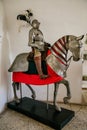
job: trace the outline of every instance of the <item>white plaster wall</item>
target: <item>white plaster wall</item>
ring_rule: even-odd
[[[87,24],[87,1],[85,0],[3,0],[4,4],[5,11],[6,15],[6,22],[8,25],[8,30],[10,38],[10,62],[11,64],[15,57],[15,56],[19,54],[19,53],[26,52],[30,51],[30,48],[28,46],[28,33],[30,28],[23,28],[21,31],[21,33],[18,33],[18,27],[16,17],[21,11],[31,8],[34,14],[34,17],[38,19],[41,23],[40,29],[41,29],[44,35],[46,41],[52,44],[59,38],[64,35],[71,34],[78,36],[87,32],[86,28]],[[81,87],[82,69],[81,71],[82,64],[80,60],[78,63],[76,63],[72,61],[72,62],[69,69],[68,70],[68,77],[67,77],[70,83],[71,90],[72,96],[71,102],[78,103],[82,102],[81,101]],[[36,90],[37,98],[37,99],[44,100],[46,99],[46,87],[42,86],[43,87],[38,87],[38,86],[33,88]],[[59,100],[61,101],[63,96],[66,94],[65,88],[62,86],[59,91]],[[53,98],[53,85],[50,85],[50,89],[49,100],[52,100]],[[28,95],[31,93],[27,91],[27,88],[26,88],[24,89],[23,90],[23,95]]]
[[[8,54],[9,56],[8,45],[7,34],[6,29],[5,16],[4,12],[3,5],[2,1],[0,1],[0,113],[5,109],[8,98],[7,91],[8,93],[8,83],[10,86],[9,80],[10,82],[9,77],[10,77],[7,71],[9,64],[9,58]]]

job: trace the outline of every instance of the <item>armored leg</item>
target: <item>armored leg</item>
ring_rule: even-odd
[[[44,79],[48,77],[48,75],[43,74],[42,70],[41,61],[41,56],[37,56],[39,57],[34,57],[35,64],[39,75],[41,79]]]

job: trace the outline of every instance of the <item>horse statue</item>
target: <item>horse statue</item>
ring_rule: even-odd
[[[36,95],[34,89],[29,85],[47,85],[47,101],[48,99],[48,92],[49,84],[54,83],[54,95],[53,104],[56,110],[61,111],[61,109],[57,104],[57,94],[59,86],[59,84],[63,84],[66,86],[67,92],[67,97],[64,97],[64,101],[66,104],[71,97],[71,93],[70,91],[69,82],[65,79],[66,75],[66,72],[70,64],[72,57],[75,62],[79,61],[80,59],[80,48],[82,47],[82,43],[81,40],[83,39],[84,35],[77,37],[73,35],[65,35],[57,40],[53,45],[49,47],[48,45],[47,49],[48,47],[46,54],[46,59],[44,60],[42,60],[42,66],[43,72],[49,75],[50,76],[45,79],[40,79],[40,78],[36,70],[36,67],[34,61],[31,57],[31,52],[29,53],[23,53],[18,55],[13,62],[8,71],[13,73],[12,77],[13,83],[12,82],[14,93],[14,101],[15,99],[16,103],[20,103],[20,101],[22,100],[22,94],[21,83],[22,83],[26,84],[31,91],[32,93],[32,98],[35,99]],[[17,19],[24,20],[31,24],[30,17],[33,14],[28,10],[25,11],[29,14],[27,15],[23,15],[25,14],[19,15],[18,14]],[[17,98],[16,87],[17,89],[21,88],[20,89],[21,100],[18,97]],[[69,54],[70,51],[72,55]],[[48,109],[48,105],[47,103],[47,107]]]
[[[29,87],[32,92],[32,97],[35,98],[35,93],[34,91],[29,84],[40,85],[48,84],[53,83],[54,83],[55,88],[54,91],[54,106],[55,106],[57,110],[61,110],[57,107],[56,99],[58,86],[59,83],[63,83],[67,88],[67,98],[64,99],[66,100],[71,98],[71,96],[69,86],[69,85],[68,81],[64,79],[66,72],[70,64],[71,59],[72,57],[74,61],[78,61],[80,58],[80,49],[82,45],[81,40],[84,37],[82,36],[78,37],[70,35],[66,35],[56,41],[50,48],[47,53],[46,59],[47,69],[49,76],[48,78],[44,79],[44,80],[39,78],[38,74],[28,74],[33,70],[27,70],[33,67],[31,66],[34,66],[33,69],[35,68],[34,61],[28,61],[27,58],[29,54],[30,53],[23,53],[18,55],[15,59],[8,71],[11,72],[13,72],[13,81],[14,93],[16,101],[18,101],[18,99],[16,93],[16,85],[17,87],[21,85],[21,83],[24,83]],[[69,50],[72,54],[73,55],[68,58],[68,54]],[[34,82],[33,80],[34,78]],[[21,81],[22,79],[22,82]]]

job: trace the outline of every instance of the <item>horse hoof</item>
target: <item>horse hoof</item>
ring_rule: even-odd
[[[69,102],[67,97],[65,97],[63,98],[64,104],[68,104]]]
[[[15,99],[16,104],[20,104],[21,100],[19,99]]]
[[[34,100],[36,97],[36,95],[34,94],[31,96]]]
[[[55,106],[55,110],[59,112],[61,112],[61,108],[57,106]]]

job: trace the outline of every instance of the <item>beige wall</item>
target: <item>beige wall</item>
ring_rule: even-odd
[[[4,13],[3,4],[1,0],[0,2],[0,112],[2,112],[5,108],[8,98],[8,86],[10,85],[9,81],[9,77],[10,77],[8,74],[7,70],[9,65],[9,50],[7,36],[6,28],[5,17]]]
[[[78,36],[82,34],[86,33],[87,17],[87,1],[83,0],[3,0],[4,5],[4,9],[6,16],[6,22],[9,35],[9,42],[10,40],[9,49],[9,58],[10,64],[11,64],[15,57],[15,56],[19,54],[19,53],[26,52],[30,51],[30,48],[28,46],[28,34],[30,27],[28,28],[23,28],[21,31],[21,33],[18,32],[18,27],[16,17],[21,11],[31,8],[34,14],[34,17],[38,19],[41,23],[40,29],[41,29],[44,35],[46,41],[52,44],[59,38],[64,35],[71,34]],[[81,81],[82,71],[81,69],[82,65],[80,60],[78,63],[76,63],[72,61],[72,62],[69,69],[68,70],[68,79],[70,82],[72,97],[71,102],[78,103],[82,102],[81,101]],[[44,100],[46,100],[46,87],[40,88],[38,86],[34,88],[36,90],[37,94],[37,99]],[[59,91],[59,100],[62,101],[63,96],[66,95],[66,91],[64,87],[62,86]],[[52,100],[53,98],[53,85],[50,85],[50,91],[49,100]],[[26,86],[23,93],[23,95],[30,95],[30,92],[28,92]],[[8,93],[10,93],[11,89],[10,87],[8,90]],[[10,101],[11,97],[9,94],[9,99]],[[10,73],[9,76],[10,78]]]

